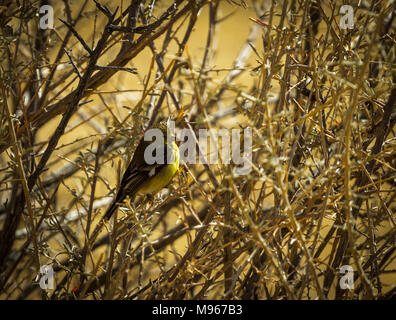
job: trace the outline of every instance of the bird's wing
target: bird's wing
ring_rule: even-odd
[[[160,153],[164,153],[164,163],[158,163],[148,164],[144,158],[144,149],[152,142],[147,142],[142,139],[139,144],[125,172],[121,181],[120,187],[114,200],[104,216],[109,219],[120,203],[128,196],[133,199],[141,187],[146,182],[166,165],[169,159],[167,159],[167,154],[171,154],[172,150],[168,145],[162,146],[158,146],[156,150]]]
[[[126,170],[121,181],[120,187],[115,199],[118,202],[122,202],[128,194],[132,199],[145,182],[152,177],[164,167],[167,163],[158,163],[148,164],[144,159],[144,153],[141,147],[146,145],[143,140],[139,145],[136,151],[134,156]],[[164,158],[166,162],[166,154],[169,148],[164,146],[161,146],[156,149],[160,153],[166,153]],[[143,157],[139,157],[142,155],[143,153]]]
[[[164,155],[164,163],[157,163],[149,164],[145,161],[144,156],[144,149],[139,148],[143,145],[144,147],[148,146],[144,143],[144,141],[139,144],[134,156],[124,174],[121,182],[120,189],[125,189],[129,191],[129,192],[133,192],[136,187],[137,189],[135,192],[139,190],[142,183],[143,183],[149,179],[162,169],[171,159],[167,159],[167,155],[172,153],[172,149],[167,145],[158,146],[156,150],[159,153]],[[142,180],[137,177],[142,177],[143,179],[140,184],[136,182]]]

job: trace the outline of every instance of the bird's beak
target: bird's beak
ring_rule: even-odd
[[[169,116],[166,123],[167,127],[167,128],[168,137],[171,137],[171,140],[174,141],[175,135],[175,123],[171,121],[171,116]]]

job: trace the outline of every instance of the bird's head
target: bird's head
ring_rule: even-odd
[[[160,129],[164,136],[165,141],[166,140],[167,140],[169,134],[172,135],[168,138],[172,139],[173,138],[175,133],[174,131],[174,127],[172,124],[171,117],[169,116],[167,120],[159,122],[155,127],[155,128]]]

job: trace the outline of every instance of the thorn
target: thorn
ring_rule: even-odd
[[[67,22],[59,18],[58,18],[61,22],[67,26],[74,35],[80,42],[87,52],[88,52],[91,56],[93,52],[92,50],[88,45],[78,33],[74,28],[74,27]]]

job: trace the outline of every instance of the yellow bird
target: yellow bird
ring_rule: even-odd
[[[108,220],[127,196],[133,201],[137,193],[146,194],[151,194],[156,192],[165,187],[169,184],[179,168],[179,150],[172,133],[168,144],[168,123],[162,122],[155,127],[161,131],[164,137],[164,145],[155,149],[163,154],[164,163],[147,164],[145,157],[145,150],[150,144],[156,142],[146,141],[142,138],[135,151],[134,155],[127,168],[124,174],[118,191],[116,196],[104,215]]]

